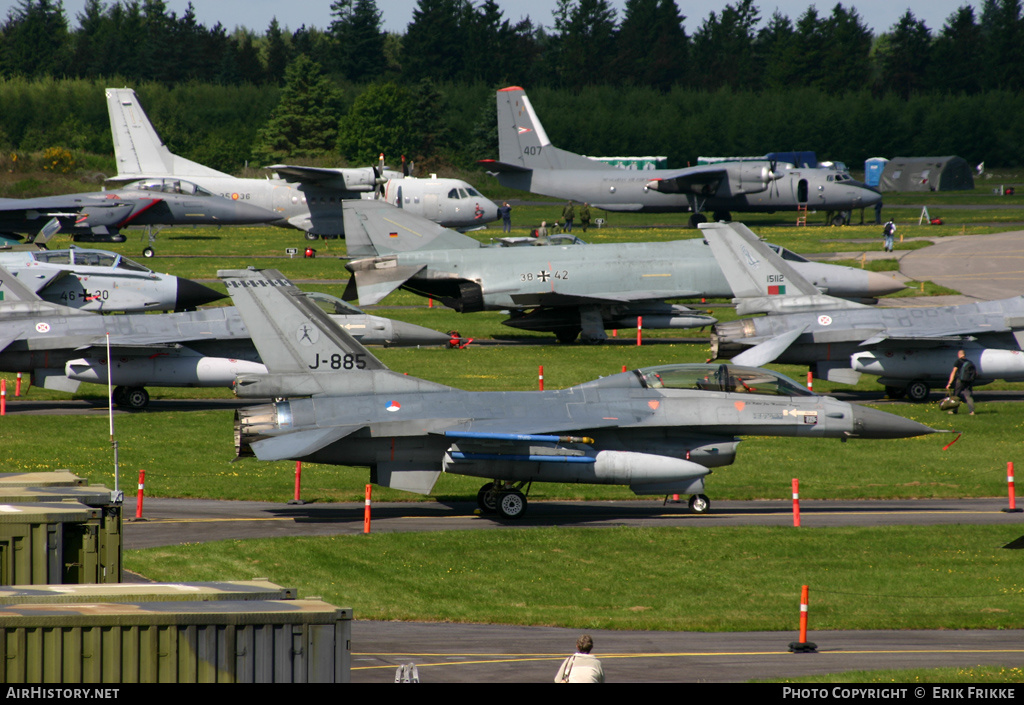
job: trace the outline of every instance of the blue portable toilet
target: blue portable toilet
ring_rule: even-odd
[[[878,188],[880,183],[881,177],[885,167],[889,160],[885,158],[878,157],[865,160],[865,185]]]

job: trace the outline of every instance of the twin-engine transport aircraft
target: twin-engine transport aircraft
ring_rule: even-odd
[[[585,342],[605,341],[607,329],[635,327],[639,315],[645,328],[692,328],[710,325],[715,319],[667,299],[730,296],[731,290],[705,243],[700,239],[639,243],[549,245],[542,247],[484,247],[475,240],[404,211],[399,211],[375,201],[348,201],[344,203],[348,256],[356,259],[345,265],[353,274],[343,298],[373,305],[398,287],[435,299],[461,312],[508,309],[510,316],[504,324],[518,329],[551,332],[562,342],[573,342],[581,333]],[[860,269],[795,260],[793,266],[832,295],[868,300],[905,287],[890,277]]]
[[[691,227],[708,220],[702,213],[713,212],[715,221],[731,220],[731,212],[769,212],[795,210],[800,206],[819,211],[843,211],[871,207],[881,201],[881,195],[843,173],[830,169],[794,168],[790,165],[768,161],[727,162],[714,165],[651,171],[624,170],[553,146],[523,89],[517,86],[497,90],[499,161],[483,160],[503,186],[585,203],[607,211],[660,212],[692,212]]]
[[[900,438],[933,433],[934,429],[892,414],[815,395],[793,381],[772,372],[724,365],[665,365],[621,373],[562,390],[530,392],[469,392],[393,372],[318,309],[278,271],[224,270],[219,273],[252,335],[268,373],[239,375],[234,389],[240,398],[284,399],[237,410],[235,435],[237,456],[369,467],[375,484],[428,494],[441,472],[487,478],[477,497],[482,509],[511,519],[523,515],[527,502],[524,490],[533,482],[569,482],[627,485],[638,494],[686,493],[695,512],[709,509],[703,485],[712,468],[732,464],[740,435],[824,438]]]
[[[266,167],[274,172],[273,178],[261,179],[237,178],[173,154],[163,143],[142,108],[133,89],[108,88],[106,95],[118,172],[115,180],[120,182],[172,177],[185,180],[232,201],[254,204],[275,213],[274,225],[304,230],[308,239],[344,235],[341,202],[346,199],[377,198],[446,226],[463,230],[476,228],[497,219],[497,206],[467,183],[459,179],[409,177],[400,172],[375,167],[335,169],[281,164]],[[144,254],[152,255],[152,240]]]
[[[978,369],[977,385],[999,379],[1024,381],[1024,296],[955,306],[899,308],[865,306],[822,294],[741,223],[715,223],[700,226],[734,292],[738,314],[764,313],[768,315],[717,324],[712,333],[712,358],[731,358],[735,364],[761,365],[773,362],[808,365],[816,376],[845,384],[856,384],[861,373],[877,375],[890,396],[922,401],[928,397],[931,386],[945,386],[961,348]]]

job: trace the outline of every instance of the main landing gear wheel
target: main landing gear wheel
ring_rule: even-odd
[[[527,501],[525,496],[518,490],[511,490],[499,493],[497,505],[498,514],[505,519],[514,520],[520,518],[525,513],[527,506]]]
[[[478,493],[477,498],[478,505],[481,511],[486,514],[493,514],[497,512],[498,498],[498,494],[495,490],[494,482],[485,484],[481,487]]]
[[[702,494],[690,496],[689,505],[689,509],[695,513],[706,513],[710,507],[710,501],[708,497]]]
[[[927,383],[921,380],[917,380],[910,383],[906,388],[906,394],[909,399],[914,402],[923,402],[927,400],[930,393],[930,389]]]
[[[143,251],[144,258],[153,258],[155,255],[155,250],[151,247],[146,247]]]
[[[904,387],[890,386],[886,386],[885,389],[886,395],[891,399],[900,399],[906,396],[907,391]]]
[[[117,405],[133,409],[140,409],[144,408],[148,405],[150,398],[148,393],[145,389],[140,387],[134,388],[128,388],[121,386],[117,386],[114,391],[114,400]]]
[[[689,219],[689,223],[690,227],[695,229],[702,223],[707,223],[707,217],[700,213],[696,213],[691,215]]]
[[[319,236],[315,233],[308,231],[306,231],[304,236],[306,240],[311,241],[315,241],[319,239]]]

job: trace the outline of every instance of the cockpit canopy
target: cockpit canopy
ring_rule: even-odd
[[[204,196],[214,196],[211,192],[191,182],[175,178],[150,178],[125,184],[124,189],[187,195]]]
[[[666,365],[642,368],[635,371],[644,386],[651,389],[696,389],[710,391],[756,394],[775,396],[815,396],[807,388],[782,374],[766,369],[725,364],[697,364]]]
[[[325,312],[332,315],[362,315],[364,312],[360,309],[332,295],[320,292],[305,292],[305,296],[314,302]]]
[[[72,248],[64,250],[53,250],[32,252],[34,260],[38,262],[59,265],[75,265],[80,266],[118,268],[136,272],[150,273],[151,270],[131,260],[113,252],[98,250]]]

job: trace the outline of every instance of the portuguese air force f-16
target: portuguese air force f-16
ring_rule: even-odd
[[[224,298],[223,294],[190,280],[155,272],[117,253],[106,251],[72,247],[68,249],[0,251],[0,264],[45,301],[87,311],[104,312],[131,312],[187,310]]]
[[[903,417],[821,396],[776,373],[727,365],[666,365],[617,374],[566,389],[531,392],[469,392],[390,371],[276,271],[224,270],[219,273],[252,335],[268,374],[240,374],[234,387],[238,398],[284,399],[236,411],[236,449],[238,456],[369,467],[374,484],[428,494],[441,472],[486,478],[477,498],[482,509],[511,519],[523,515],[527,502],[524,490],[533,482],[569,482],[627,485],[638,494],[690,493],[692,510],[707,511],[704,483],[712,468],[732,464],[740,435],[822,438],[900,438],[933,433],[933,429]]]
[[[348,201],[344,203],[348,256],[355,259],[346,265],[353,274],[343,298],[373,305],[398,287],[436,299],[457,311],[510,310],[511,316],[503,324],[525,330],[553,332],[560,341],[571,342],[581,333],[586,342],[606,340],[605,329],[635,327],[639,315],[645,328],[694,328],[711,324],[715,320],[681,305],[665,303],[669,299],[731,296],[731,290],[705,243],[699,239],[643,243],[549,245],[542,247],[485,247],[474,239],[381,203],[370,201]],[[835,296],[870,299],[905,288],[890,277],[860,269],[810,262],[794,256],[793,265],[823,290]]]
[[[739,315],[763,313],[768,315],[716,324],[711,337],[712,359],[731,357],[734,364],[761,365],[771,362],[808,365],[815,376],[844,384],[856,384],[861,373],[877,375],[890,396],[925,401],[932,386],[945,387],[960,348],[978,369],[977,385],[999,379],[1024,381],[1024,297],[951,306],[894,308],[865,306],[822,294],[741,223],[715,223],[700,226],[733,289]]]
[[[104,384],[115,384],[114,399],[119,405],[142,409],[149,402],[146,386],[185,387],[230,387],[238,373],[266,372],[235,307],[217,307],[177,313],[105,315],[44,301],[20,280],[0,266],[0,370],[8,372],[31,372],[33,385],[66,392],[76,392],[81,382]],[[397,346],[445,344],[451,336],[414,325],[365,314],[334,297],[322,294],[308,294],[311,304],[321,307],[341,326],[366,343]]]
[[[346,199],[375,198],[447,226],[464,230],[479,227],[498,218],[497,206],[465,181],[445,178],[416,178],[380,167],[334,169],[281,164],[267,167],[275,177],[264,179],[237,178],[173,154],[163,143],[143,110],[133,90],[108,88],[106,94],[119,181],[174,178],[187,181],[232,201],[255,204],[275,213],[273,225],[304,230],[308,239],[344,235],[341,202]],[[152,240],[145,255],[152,255]]]
[[[827,211],[844,211],[874,206],[882,200],[879,193],[855,181],[847,174],[830,169],[786,168],[792,165],[768,161],[744,161],[657,171],[625,170],[553,146],[523,89],[518,86],[497,90],[499,161],[482,160],[505,187],[581,202],[609,211],[656,212],[692,212],[691,227],[706,221],[705,212],[712,212],[716,221],[731,220],[731,212],[768,212],[797,210],[798,206]]]

